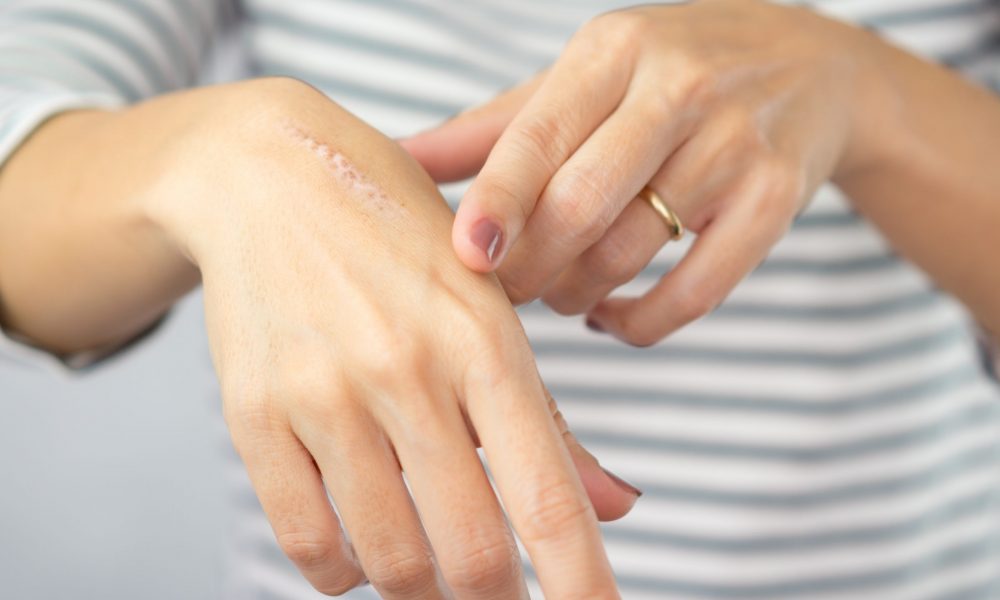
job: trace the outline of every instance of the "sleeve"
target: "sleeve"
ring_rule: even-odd
[[[238,20],[237,0],[0,0],[0,170],[19,145],[42,123],[58,113],[71,109],[120,107],[156,95],[197,84],[215,39]],[[35,366],[80,369],[132,345],[57,359],[0,330],[0,360]],[[136,338],[146,337],[151,328]]]

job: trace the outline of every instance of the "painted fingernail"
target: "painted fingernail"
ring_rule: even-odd
[[[640,498],[643,494],[643,492],[631,484],[627,482],[608,470],[602,467],[602,469],[615,484],[625,491]]]
[[[502,244],[502,233],[498,225],[492,220],[488,218],[484,218],[479,221],[472,227],[470,237],[471,241],[483,252],[490,264],[493,264],[495,259],[499,255]]]
[[[591,318],[587,318],[585,322],[586,326],[590,329],[596,332],[602,333],[606,332],[597,321]]]

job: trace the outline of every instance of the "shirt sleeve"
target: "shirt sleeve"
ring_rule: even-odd
[[[0,4],[0,168],[38,126],[56,114],[72,109],[121,107],[149,97],[197,84],[215,39],[238,20],[237,0],[3,0]],[[0,330],[0,360],[35,366],[80,369],[133,345],[59,358],[51,356]],[[144,338],[155,326],[135,338]]]

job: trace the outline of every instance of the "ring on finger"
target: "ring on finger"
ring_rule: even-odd
[[[646,201],[662,219],[670,231],[669,241],[682,239],[685,229],[680,219],[674,211],[668,207],[661,197],[651,187],[647,185],[639,192],[638,196]]]

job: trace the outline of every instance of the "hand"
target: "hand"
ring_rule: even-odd
[[[598,16],[575,35],[553,66],[530,82],[403,143],[437,180],[458,180],[481,170],[463,199],[454,222],[453,243],[460,260],[475,271],[497,271],[510,299],[517,304],[539,297],[560,314],[586,313],[590,324],[635,345],[649,345],[714,308],[766,255],[816,188],[828,178],[862,168],[872,159],[864,154],[862,111],[881,113],[863,57],[874,36],[804,10],[752,0],[703,0],[679,6],[643,6]],[[669,238],[670,231],[647,203],[632,200],[647,183],[698,237],[681,262],[641,298],[606,298],[618,286],[634,278]]]
[[[305,85],[278,79],[221,88],[213,102],[225,110],[210,111],[178,133],[160,179],[141,199],[150,217],[202,271],[209,341],[223,391],[226,422],[281,546],[319,591],[340,594],[368,578],[385,598],[465,598],[527,598],[516,545],[475,449],[481,443],[512,523],[530,554],[548,598],[617,597],[614,579],[604,553],[596,517],[618,518],[632,507],[638,492],[620,486],[576,443],[541,383],[520,324],[496,279],[464,269],[445,241],[453,217],[430,179],[403,150]],[[337,506],[342,524],[327,501],[327,489]]]

